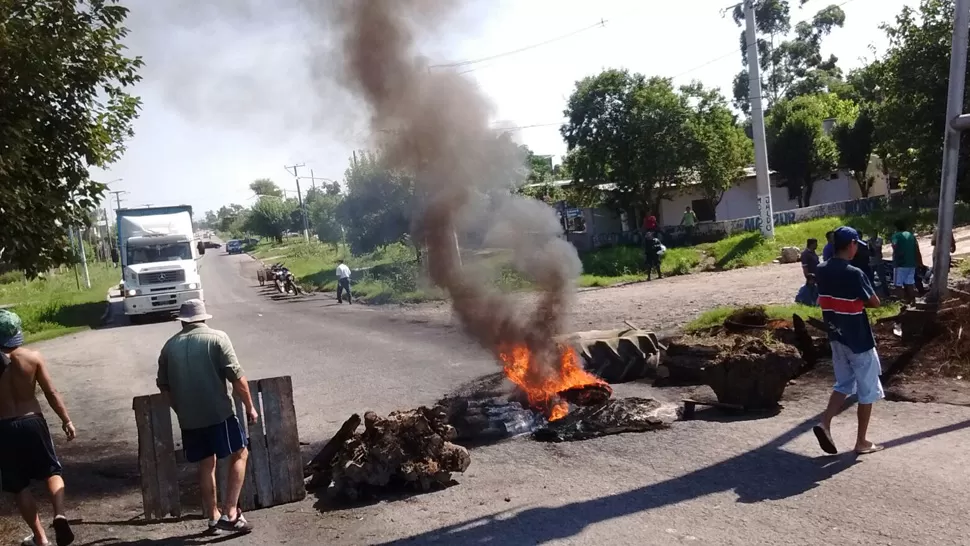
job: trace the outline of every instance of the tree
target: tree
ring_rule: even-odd
[[[837,65],[838,58],[833,55],[826,59],[821,54],[822,40],[835,28],[844,27],[845,13],[838,5],[831,5],[818,11],[810,21],[802,21],[795,26],[795,36],[785,40],[791,29],[789,0],[759,0],[755,8],[760,66],[762,73],[762,93],[768,110],[781,99],[826,91],[832,85],[841,80],[841,71]],[[748,73],[746,68],[735,77],[733,89],[736,107],[747,114],[749,110],[749,94]],[[733,19],[740,26],[744,26],[745,17],[742,4],[738,4],[733,11]],[[743,65],[747,68],[747,37],[742,30],[740,41]],[[806,4],[809,0],[799,0],[799,6]]]
[[[941,156],[946,118],[946,108],[954,2],[945,0],[922,0],[918,8],[904,7],[893,23],[882,26],[889,39],[889,45],[875,72],[879,90],[875,118],[877,144],[876,149],[879,156],[892,162],[894,171],[911,195],[937,195],[941,173]],[[962,138],[960,149],[960,165],[958,173],[958,194],[962,200],[970,198],[970,186],[967,179],[967,162],[970,157],[970,139]],[[965,99],[963,112],[967,111],[970,104]]]
[[[815,182],[831,173],[838,165],[838,152],[833,138],[823,130],[823,121],[829,119],[844,123],[857,115],[857,107],[849,101],[843,100],[836,95],[827,94],[806,95],[780,101],[773,110],[766,121],[769,163],[789,189],[789,195],[797,200],[800,207],[809,206]]]
[[[875,137],[875,126],[869,112],[863,109],[856,119],[849,123],[841,123],[837,125],[833,133],[839,156],[839,167],[849,171],[858,185],[862,196],[867,198],[876,179],[867,173],[874,149]]]
[[[228,206],[222,206],[216,213],[217,221],[213,229],[227,233],[231,233],[233,224],[245,210],[241,205],[235,204],[231,204]]]
[[[690,123],[692,112],[686,94],[678,93],[668,78],[650,78],[624,70],[611,69],[579,81],[567,104],[565,115],[568,119],[560,130],[567,144],[575,191],[591,199],[597,198],[601,184],[614,184],[616,189],[608,194],[607,205],[634,213],[636,206],[657,211],[661,200],[670,196],[675,189],[691,178],[689,169],[694,151]]]
[[[410,230],[414,193],[414,180],[409,174],[388,169],[379,155],[372,153],[359,153],[357,162],[352,162],[345,175],[347,194],[337,208],[337,216],[345,228],[346,239],[354,253],[365,253],[393,242],[404,241]]]
[[[726,101],[718,92],[704,89],[696,84],[684,90],[695,98],[695,114],[691,122],[695,150],[694,167],[704,196],[716,207],[720,202],[725,192],[744,178],[745,168],[753,162],[753,144],[728,108]]]
[[[59,0],[35,0],[28,2],[0,2],[0,186],[0,244],[4,262],[32,274],[70,259],[71,253],[66,236],[66,226],[87,224],[87,212],[101,201],[106,186],[90,179],[89,167],[105,168],[119,159],[125,150],[124,141],[133,135],[132,126],[141,101],[127,92],[140,78],[136,72],[142,65],[141,58],[125,56],[122,42],[128,31],[123,25],[129,10],[112,0],[71,1]]]
[[[269,179],[265,178],[261,179],[258,179],[252,182],[249,186],[256,196],[262,196],[283,197],[283,192],[276,183]]]
[[[343,230],[338,219],[338,212],[342,199],[339,194],[335,195],[325,194],[307,202],[307,206],[313,231],[320,241],[333,244],[336,250],[338,245],[343,239]]]
[[[246,226],[247,230],[265,237],[273,237],[278,242],[282,242],[284,233],[291,226],[293,209],[292,202],[273,196],[261,196],[252,207],[248,215]]]

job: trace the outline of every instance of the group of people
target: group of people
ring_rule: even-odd
[[[928,269],[924,264],[916,236],[905,223],[900,221],[895,224],[895,230],[890,239],[892,250],[892,279],[887,278],[883,257],[883,241],[877,234],[865,242],[861,230],[856,230],[860,238],[852,262],[853,266],[860,269],[874,287],[878,286],[883,296],[888,297],[894,295],[892,286],[904,301],[913,302],[918,294],[924,291],[923,281]],[[835,252],[834,236],[836,231],[831,231],[826,234],[826,244],[823,248],[821,258],[817,253],[818,243],[817,239],[808,239],[800,260],[805,280],[805,284],[799,289],[795,299],[796,303],[817,306],[818,291],[816,274],[819,264],[832,258]],[[955,240],[951,232],[950,237],[950,253],[956,252]],[[937,237],[935,236],[932,244],[936,244]]]
[[[182,329],[165,343],[159,354],[156,384],[177,414],[186,462],[198,465],[198,477],[208,534],[247,533],[253,529],[238,506],[248,459],[247,436],[234,411],[234,402],[227,389],[227,382],[242,401],[250,424],[256,423],[258,415],[245,375],[227,335],[206,325],[211,318],[201,300],[189,300],[182,305],[178,316]],[[75,440],[76,431],[63,400],[54,386],[49,369],[40,353],[25,347],[21,319],[10,310],[0,310],[0,489],[14,495],[17,506],[32,534],[21,542],[22,546],[50,546],[35,500],[27,488],[32,481],[45,481],[54,512],[53,527],[57,546],[68,546],[75,537],[65,513],[63,468],[57,456],[47,423],[35,394],[38,387],[61,422],[68,441]],[[223,506],[218,506],[216,486],[216,461],[227,458],[229,463]]]

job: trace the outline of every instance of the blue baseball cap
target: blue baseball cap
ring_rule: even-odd
[[[21,319],[18,315],[8,310],[2,309],[0,312],[0,348],[9,349],[13,349],[21,346],[24,342]]]
[[[853,241],[861,242],[858,232],[853,227],[843,226],[836,229],[833,234],[833,243],[839,246],[844,245]]]

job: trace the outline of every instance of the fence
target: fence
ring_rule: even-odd
[[[303,480],[303,469],[290,376],[249,381],[249,388],[260,417],[256,423],[247,426],[242,401],[235,397],[236,414],[246,430],[249,441],[249,455],[244,483],[239,505],[243,511],[264,508],[301,500],[306,496]],[[138,432],[139,460],[144,511],[147,520],[158,520],[170,515],[174,517],[181,516],[180,489],[170,406],[162,394],[134,397],[133,404]],[[220,503],[225,490],[228,466],[226,458],[217,464],[217,481]]]
[[[782,226],[830,216],[866,214],[887,208],[889,203],[885,196],[864,199],[836,202],[778,212],[773,215],[775,227]],[[693,242],[711,242],[720,240],[736,233],[760,230],[761,218],[756,216],[716,222],[703,222],[696,225],[692,239]],[[588,250],[617,245],[641,245],[643,234],[639,229],[630,231],[584,234],[569,234],[569,240],[581,250]],[[682,225],[660,227],[665,244],[676,245],[685,242],[686,230]]]

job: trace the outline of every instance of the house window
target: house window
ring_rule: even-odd
[[[698,221],[704,222],[707,221],[715,221],[716,218],[715,207],[711,199],[706,199],[691,200],[691,206],[697,217]]]
[[[898,190],[900,187],[900,178],[897,176],[889,176],[888,178],[889,184],[889,188],[892,190]]]
[[[830,175],[829,180],[837,180],[839,177],[839,173],[837,172],[831,172]]]

